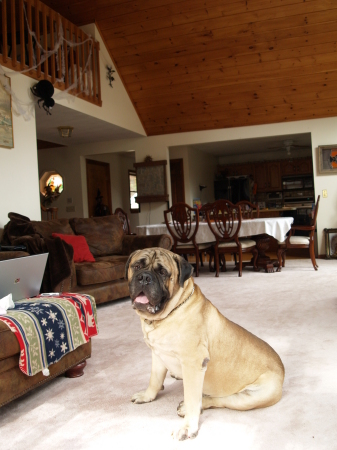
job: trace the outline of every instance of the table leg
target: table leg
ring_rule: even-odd
[[[276,266],[278,272],[281,271],[281,267],[279,263],[278,259],[271,259],[265,252],[269,249],[270,243],[270,235],[261,235],[254,238],[256,240],[258,252],[257,263],[257,270],[262,268],[268,273],[273,273]]]

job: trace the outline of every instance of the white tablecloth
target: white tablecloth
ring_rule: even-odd
[[[239,237],[246,237],[256,235],[266,234],[273,237],[279,241],[284,241],[286,234],[290,229],[294,219],[293,217],[273,217],[271,218],[259,218],[244,220],[242,220],[241,227],[239,233]],[[166,224],[152,224],[154,225],[137,226],[137,234],[140,235],[169,234]],[[199,222],[199,229],[196,238],[196,243],[206,243],[214,241],[215,239],[213,234],[209,228],[207,222]]]

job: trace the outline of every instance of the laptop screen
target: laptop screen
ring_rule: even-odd
[[[48,256],[48,253],[35,255],[1,261],[0,262],[0,299],[11,293],[13,301],[34,297],[39,294]]]

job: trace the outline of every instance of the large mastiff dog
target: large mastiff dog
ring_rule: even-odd
[[[239,410],[245,410],[270,406],[281,400],[284,375],[284,367],[277,353],[265,342],[238,325],[225,318],[202,293],[191,276],[193,269],[189,263],[179,256],[161,248],[152,248],[133,252],[127,263],[126,272],[133,307],[140,318],[145,341],[152,351],[152,369],[148,388],[132,396],[133,403],[152,402],[162,388],[167,371],[175,378],[183,380],[184,390],[184,401],[178,405],[178,415],[184,417],[183,426],[173,435],[180,440],[196,437],[198,430],[199,415],[203,409],[224,407]]]

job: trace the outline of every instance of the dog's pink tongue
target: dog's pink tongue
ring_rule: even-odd
[[[137,296],[134,301],[135,302],[141,303],[145,304],[150,302],[149,301],[147,297],[143,294],[142,294],[138,296]]]

